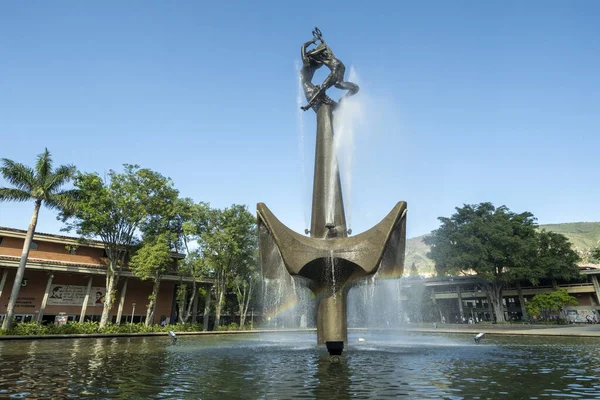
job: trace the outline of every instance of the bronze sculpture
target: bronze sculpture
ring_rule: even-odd
[[[301,72],[301,78],[308,104],[300,108],[305,111],[315,106],[319,101],[326,104],[331,104],[336,105],[334,101],[326,95],[326,91],[333,86],[339,89],[348,90],[344,97],[355,95],[359,90],[359,86],[351,82],[344,81],[345,69],[343,62],[335,57],[332,51],[323,39],[321,31],[317,27],[312,32],[313,38],[302,45],[301,54],[303,65]],[[312,83],[312,79],[316,70],[324,65],[330,69],[330,73],[321,86],[317,86]],[[317,43],[317,41],[322,42],[311,50],[307,50],[309,46]]]
[[[257,204],[260,256],[263,275],[267,278],[276,278],[281,267],[293,276],[302,277],[317,298],[317,338],[319,344],[326,344],[331,355],[340,354],[347,339],[346,297],[350,288],[360,280],[378,273],[390,277],[400,277],[403,271],[406,223],[406,201],[398,202],[392,210],[379,224],[363,233],[350,237],[347,228],[340,179],[333,142],[333,110],[337,104],[327,96],[326,90],[333,86],[348,90],[347,96],[355,94],[359,87],[353,83],[343,81],[345,69],[342,62],[335,57],[323,39],[320,30],[314,28],[313,39],[302,46],[303,66],[301,73],[302,84],[308,104],[301,109],[313,108],[317,115],[317,132],[311,221],[310,238],[290,230],[276,218],[264,203]],[[311,82],[315,71],[324,65],[331,69],[331,73],[320,87]],[[306,50],[318,40],[322,42],[314,50]]]

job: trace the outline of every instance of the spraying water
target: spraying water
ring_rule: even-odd
[[[359,93],[358,95],[345,98],[341,101],[334,115],[334,130],[335,134],[334,139],[335,163],[339,171],[343,187],[344,198],[346,213],[347,226],[351,229],[352,201],[352,175],[355,147],[355,136],[365,122],[364,101]],[[359,78],[354,67],[351,67],[349,73],[348,80],[355,83],[360,84]]]
[[[336,289],[335,268],[335,259],[334,255],[333,250],[330,250],[330,256],[329,261],[331,268],[331,280],[334,299],[335,301],[336,299],[337,293]]]
[[[305,146],[305,138],[304,113],[301,109],[304,99],[304,93],[301,79],[300,70],[302,66],[300,62],[296,60],[296,71],[298,80],[296,102],[296,114],[298,129],[298,142],[301,167],[301,180],[302,188],[301,192],[304,221],[305,225],[305,229],[309,229],[310,223],[307,211],[309,207],[308,198],[307,182],[305,169],[306,165],[304,146]]]

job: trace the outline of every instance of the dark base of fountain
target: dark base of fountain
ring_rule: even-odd
[[[344,342],[342,341],[327,341],[326,344],[327,349],[331,357],[332,356],[339,356],[342,354],[344,347]]]

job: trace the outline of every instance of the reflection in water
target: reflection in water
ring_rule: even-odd
[[[341,357],[338,362],[332,362],[327,354],[323,354],[318,358],[316,372],[315,376],[318,382],[313,391],[313,398],[318,399],[348,399],[352,396],[350,390],[352,384],[350,371],[347,358]]]
[[[54,398],[159,399],[251,399],[260,398],[373,399],[405,397],[414,398],[524,398],[541,397],[600,398],[600,340],[577,338],[539,338],[489,337],[484,344],[475,345],[470,336],[434,336],[395,334],[362,334],[366,341],[361,342],[351,335],[349,347],[339,363],[331,363],[325,349],[314,346],[314,334],[256,335],[239,335],[204,337],[183,336],[174,346],[167,337],[85,339],[0,342],[0,397]]]

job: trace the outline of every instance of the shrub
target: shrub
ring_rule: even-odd
[[[42,335],[47,334],[47,328],[43,325],[42,325],[37,322],[24,322],[20,323],[14,324],[12,329],[7,332],[7,334],[12,335]]]
[[[239,326],[236,322],[232,322],[228,325],[222,325],[218,327],[217,326],[217,331],[226,331],[235,330],[239,330]]]
[[[108,334],[133,333],[166,332],[170,330],[181,332],[185,332],[202,331],[203,325],[199,323],[191,324],[178,324],[162,326],[158,325],[147,326],[142,323],[131,324],[127,323],[119,325],[111,323],[107,324],[104,328],[100,329],[98,322],[83,322],[85,323],[72,322],[59,326],[53,324],[43,325],[36,322],[29,322],[25,323],[16,323],[11,330],[7,331],[0,330],[0,335],[21,335],[25,336],[30,335],[93,334],[99,333]]]

